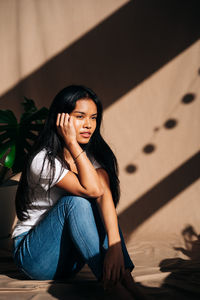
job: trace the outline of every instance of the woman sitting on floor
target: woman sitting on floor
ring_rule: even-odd
[[[50,108],[48,117],[43,129],[28,156],[20,181],[16,197],[16,208],[18,220],[13,232],[14,247],[13,252],[15,262],[23,272],[31,278],[39,280],[69,278],[75,275],[87,263],[95,276],[103,285],[105,290],[116,299],[136,299],[139,295],[131,274],[134,266],[128,254],[118,222],[115,208],[119,200],[119,182],[117,172],[117,161],[112,151],[100,134],[100,128],[102,116],[102,106],[97,96],[91,89],[81,86],[69,86],[60,91],[56,96]]]

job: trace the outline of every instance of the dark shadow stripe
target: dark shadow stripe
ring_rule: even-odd
[[[128,3],[58,55],[50,60],[39,69],[23,80],[15,87],[1,97],[1,107],[16,109],[16,102],[21,101],[23,95],[33,98],[39,104],[49,106],[51,99],[60,89],[69,84],[76,83],[84,84],[94,89],[101,98],[105,107],[108,106],[140,83],[196,41],[199,37],[200,28],[199,7],[199,0],[155,0],[151,1],[147,0],[137,0]]]
[[[172,199],[175,197],[198,179],[200,178],[200,151],[196,154],[178,168],[170,174],[148,191],[122,212],[119,216],[119,221],[127,235],[127,237],[141,224]]]

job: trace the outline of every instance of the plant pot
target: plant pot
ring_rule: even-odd
[[[19,181],[13,180],[8,180],[7,182],[0,186],[0,249],[6,249],[10,250],[11,248],[11,233],[16,214],[15,209],[15,198],[18,182]]]

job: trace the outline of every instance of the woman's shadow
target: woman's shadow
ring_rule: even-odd
[[[165,259],[160,262],[160,270],[163,272],[171,272],[170,275],[166,277],[164,282],[162,286],[164,288],[168,288],[171,290],[172,296],[170,299],[200,299],[200,236],[194,229],[190,224],[182,231],[182,235],[184,240],[185,248],[181,247],[174,247],[174,250],[179,251],[187,257],[186,259],[181,258],[177,258]]]
[[[185,247],[174,247],[174,250],[179,251],[187,257],[186,259],[180,258],[180,257],[162,260],[159,265],[161,272],[165,272],[170,273],[164,280],[161,286],[157,287],[144,286],[143,284],[139,284],[141,290],[152,300],[158,299],[167,300],[200,300],[200,234],[198,234],[190,224],[182,231],[182,235],[184,240]]]

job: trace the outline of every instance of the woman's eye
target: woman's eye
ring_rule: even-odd
[[[96,120],[97,119],[96,115],[95,117],[92,117],[92,120]]]
[[[80,115],[81,116],[77,116],[78,119],[82,119],[84,117]]]

